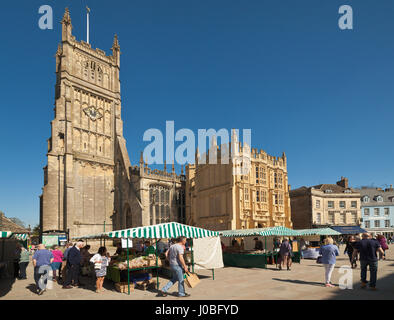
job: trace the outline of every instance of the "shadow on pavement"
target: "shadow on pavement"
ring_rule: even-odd
[[[330,299],[373,299],[394,300],[394,291],[393,287],[394,279],[394,273],[389,274],[383,277],[379,277],[379,267],[378,265],[377,282],[376,286],[377,290],[375,291],[369,288],[361,289],[361,283],[357,281],[352,290],[340,290],[333,295]],[[360,269],[358,269],[356,274],[355,272],[353,276],[360,280]],[[369,281],[370,273],[368,269],[367,275],[367,279]]]
[[[30,290],[31,292],[36,294],[37,292],[37,288],[35,284],[28,284],[30,285],[26,286],[26,289]]]
[[[272,280],[274,280],[279,281],[292,283],[297,284],[303,284],[317,286],[323,287],[323,283],[321,282],[315,282],[299,280],[288,279],[284,279],[272,278]]]
[[[2,278],[4,279],[0,279],[0,297],[2,297],[9,293],[10,292],[14,283],[15,283],[15,278]]]

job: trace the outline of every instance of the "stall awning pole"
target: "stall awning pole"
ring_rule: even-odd
[[[105,232],[105,224],[106,222],[104,220],[104,234]],[[105,246],[105,237],[104,239],[104,248]]]
[[[130,280],[129,265],[129,238],[126,238],[127,242],[127,267],[128,283],[128,295],[130,295]]]
[[[157,243],[157,238],[155,238],[156,244],[155,250],[156,256],[156,266],[157,270],[156,268],[157,278],[157,288],[159,291],[159,275],[158,262],[158,258]]]
[[[193,239],[191,239],[191,252],[192,266],[192,271],[194,274],[194,260],[193,245]]]

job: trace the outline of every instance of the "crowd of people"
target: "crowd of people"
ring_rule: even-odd
[[[67,243],[64,251],[60,250],[59,246],[55,245],[48,250],[43,243],[35,246],[30,246],[30,251],[18,243],[16,247],[14,265],[14,277],[20,280],[27,279],[26,270],[30,260],[30,255],[32,255],[32,261],[34,268],[34,278],[36,285],[36,290],[37,294],[41,295],[46,291],[50,274],[51,274],[51,282],[61,284],[63,289],[70,289],[74,287],[83,287],[80,278],[82,274],[89,275],[91,266],[94,266],[94,272],[96,276],[96,292],[103,292],[102,286],[106,273],[106,269],[109,264],[110,258],[106,248],[100,247],[97,254],[92,256],[89,251],[90,247],[81,240],[74,243]]]
[[[41,296],[47,289],[50,273],[52,283],[58,283],[64,289],[71,289],[74,287],[84,287],[81,281],[81,276],[95,276],[96,293],[100,293],[104,291],[103,285],[109,264],[111,260],[111,256],[106,247],[100,247],[95,255],[89,252],[90,247],[80,240],[75,243],[68,242],[62,252],[57,244],[47,249],[44,244],[35,245],[34,247],[30,246],[28,250],[18,243],[16,247],[14,265],[14,270],[15,278],[22,280],[27,279],[26,270],[30,260],[30,255],[32,255],[32,261],[34,268],[34,278],[36,285],[36,293]],[[157,247],[158,254],[165,253],[169,260],[171,269],[173,272],[173,278],[165,288],[169,289],[174,283],[179,282],[179,296],[184,297],[190,296],[185,291],[183,274],[187,269],[183,255],[188,246],[186,238],[179,239],[167,242],[159,240],[154,246],[148,240],[144,242],[140,241],[135,244],[136,251],[148,255],[156,252]],[[116,247],[115,255],[120,255],[124,254],[125,250],[119,241]]]
[[[75,243],[68,243],[63,251],[56,245],[48,249],[42,244],[37,245],[32,251],[33,255],[32,260],[34,268],[34,278],[36,285],[37,294],[41,295],[46,291],[48,276],[52,270],[52,281],[61,285],[63,289],[71,289],[75,287],[84,287],[80,280],[81,275],[95,276],[96,282],[96,293],[104,292],[103,284],[111,258],[110,254],[105,247],[100,247],[97,253],[93,255],[89,252],[90,247],[80,240]],[[325,238],[319,250],[319,256],[317,262],[323,264],[325,272],[325,287],[333,287],[331,278],[336,262],[336,258],[339,254],[339,248],[341,244],[345,244],[344,254],[348,256],[351,268],[356,269],[360,262],[361,280],[362,289],[367,286],[367,271],[369,267],[370,275],[369,288],[376,289],[378,261],[387,259],[385,253],[389,248],[388,243],[392,242],[381,235],[373,237],[368,233],[364,233],[360,236],[349,236],[346,241],[338,240],[339,245],[330,237]],[[159,293],[165,297],[169,289],[178,281],[178,296],[183,297],[191,296],[185,292],[184,277],[188,270],[183,256],[189,244],[185,237],[181,237],[172,242],[157,241],[154,246],[148,241],[136,243],[136,250],[148,254],[157,252],[165,254],[169,262],[172,273],[172,278]],[[293,251],[293,241],[298,241],[300,252],[306,249],[308,245],[304,239],[296,240],[284,236],[282,241],[278,238],[274,238],[273,247],[274,252],[278,252],[277,267],[280,271],[286,267],[290,272],[292,263]],[[30,252],[18,243],[16,248],[14,264],[15,278],[22,280],[27,278],[26,272],[30,259]],[[255,250],[263,250],[263,244],[258,238],[254,238],[255,244]],[[115,254],[120,256],[124,250],[119,242]],[[243,247],[244,243],[240,244],[234,239],[231,245]],[[223,242],[222,249],[226,250]]]
[[[388,240],[382,235],[371,236],[369,233],[364,233],[360,236],[356,235],[352,235],[347,238],[339,238],[337,244],[332,237],[324,238],[318,251],[319,255],[316,262],[324,265],[325,277],[324,287],[334,287],[331,281],[331,277],[336,263],[336,259],[339,254],[339,248],[343,243],[345,246],[344,254],[348,256],[351,267],[353,269],[357,268],[357,263],[359,260],[361,275],[361,287],[365,288],[369,282],[369,286],[372,290],[376,290],[376,284],[378,265],[378,261],[387,259],[385,253],[389,248],[388,244],[393,242],[393,236]],[[298,248],[301,255],[301,260],[303,257],[303,252],[311,245],[302,238],[298,240],[286,237],[281,241],[280,238],[273,238],[273,251],[278,253],[276,265],[279,270],[283,270],[286,267],[289,272],[291,270],[293,251],[293,242],[297,241],[299,246]],[[231,243],[232,247],[240,250],[244,250],[244,244],[241,238],[241,245],[235,238]],[[254,250],[263,250],[263,244],[257,237],[254,238],[255,244]],[[368,267],[370,272],[370,282],[366,281]],[[222,249],[226,251],[226,248],[222,242]]]
[[[348,255],[351,266],[352,269],[357,268],[357,261],[360,261],[361,283],[361,288],[366,288],[368,283],[371,290],[376,290],[376,286],[378,266],[378,261],[384,259],[385,259],[385,251],[389,249],[386,239],[383,235],[377,235],[376,237],[372,237],[369,233],[363,233],[361,237],[357,236],[349,236],[346,245],[344,253]],[[326,287],[333,287],[331,280],[331,275],[336,263],[336,258],[339,254],[338,246],[334,243],[333,239],[329,237],[324,240],[324,245],[320,247],[321,261],[325,268],[325,283]],[[369,267],[370,279],[371,280],[367,281],[367,273]]]

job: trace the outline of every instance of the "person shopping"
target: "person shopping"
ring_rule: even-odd
[[[325,286],[328,287],[334,287],[334,286],[331,282],[331,276],[336,264],[336,258],[339,254],[339,250],[337,246],[333,244],[335,243],[331,237],[329,237],[323,240],[324,245],[322,245],[319,251],[319,253],[322,257],[322,262],[324,266],[325,270]]]
[[[81,255],[80,251],[83,247],[84,245],[83,241],[78,241],[67,253],[67,264],[66,279],[63,285],[63,289],[71,289],[73,285],[74,286],[82,286],[82,285],[79,280],[80,280],[80,271]]]
[[[357,266],[357,257],[353,257],[354,246],[353,248],[353,246],[356,241],[354,236],[349,236],[344,252],[344,254],[347,254],[349,258],[350,263],[352,268],[356,268]]]
[[[170,247],[170,249],[166,252],[166,256],[169,260],[172,273],[172,278],[163,288],[160,292],[162,296],[166,296],[169,289],[178,281],[178,297],[189,297],[190,294],[185,293],[184,280],[184,273],[188,272],[186,264],[183,257],[184,251],[184,247],[186,243],[186,237],[182,236],[178,238],[176,243]]]
[[[22,250],[20,255],[19,266],[19,278],[17,279],[22,280],[27,279],[26,272],[27,267],[29,263],[30,254],[28,250],[26,248],[22,247]]]
[[[285,265],[287,266],[287,270],[290,270],[292,261],[291,259],[292,251],[291,245],[288,238],[284,238],[284,239],[281,245],[280,246],[279,255],[280,259],[279,270],[282,270],[282,264],[283,266]]]
[[[52,248],[52,254],[54,258],[53,263],[52,261],[51,266],[53,273],[53,281],[55,282],[59,281],[60,274],[60,270],[62,265],[63,255],[62,251],[58,249],[58,246],[54,245]],[[58,274],[56,273],[57,271],[58,273]]]
[[[96,276],[96,293],[99,293],[104,291],[103,286],[104,279],[107,273],[107,268],[111,259],[110,256],[105,247],[100,247],[97,254],[94,255],[90,260],[94,265]]]
[[[38,249],[35,253],[33,257],[34,273],[34,278],[36,283],[38,295],[42,295],[46,290],[47,284],[47,280],[49,279],[51,268],[50,266],[54,258],[51,252],[45,248],[44,244],[39,244]]]
[[[369,265],[370,277],[369,285],[372,290],[376,290],[378,263],[377,252],[384,254],[379,242],[371,237],[370,233],[362,233],[362,240],[354,244],[354,251],[353,255],[356,255],[359,251],[360,255],[361,281],[361,288],[366,288],[368,281],[366,280],[367,276],[367,269]]]

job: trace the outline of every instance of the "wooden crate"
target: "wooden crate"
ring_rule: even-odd
[[[126,282],[118,282],[116,283],[115,284],[115,288],[118,292],[123,293],[129,294],[128,293],[128,283]],[[130,292],[134,291],[134,284],[132,283],[130,283]]]
[[[147,288],[151,289],[155,289],[156,287],[156,280],[154,279],[149,279],[151,280],[136,282],[136,287],[137,289],[141,289],[145,291]]]

